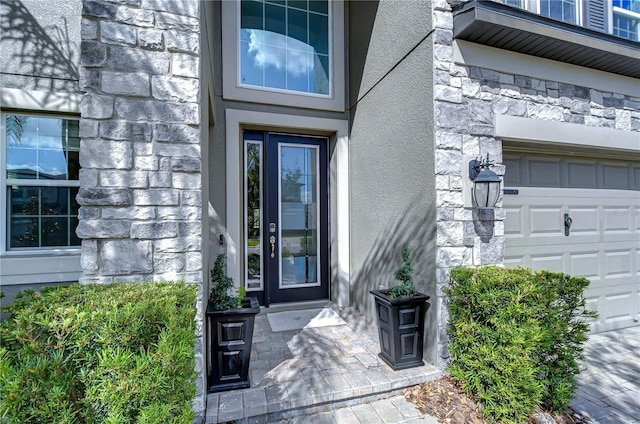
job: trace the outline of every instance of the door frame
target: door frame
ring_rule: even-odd
[[[227,254],[227,272],[237,285],[244,283],[243,262],[243,189],[242,185],[243,165],[243,130],[254,130],[327,136],[329,140],[329,215],[329,298],[339,306],[350,306],[349,235],[349,189],[348,120],[322,118],[231,109],[227,109],[225,113],[226,135],[225,139],[226,213],[226,227],[224,233],[212,235],[217,239],[222,234],[225,241],[223,249]]]

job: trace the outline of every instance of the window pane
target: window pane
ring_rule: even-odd
[[[10,218],[10,247],[14,248],[27,247],[39,247],[39,239],[38,235],[39,231],[38,218]]]
[[[328,64],[329,46],[329,27],[328,4],[326,0],[309,3],[305,1],[289,1],[285,3],[242,0],[241,5],[240,54],[240,71],[239,80],[240,84],[300,92],[328,95],[330,77]],[[316,55],[328,56],[326,60],[317,60]],[[321,66],[323,61],[327,63],[326,67]],[[313,6],[313,11],[309,11],[309,6]]]
[[[246,255],[245,259],[246,267],[246,288],[259,290],[263,288],[262,279],[262,246],[261,197],[262,193],[261,164],[261,146],[259,142],[247,142],[245,151],[246,159],[245,177],[246,201],[246,247]]]
[[[79,162],[78,154],[79,150],[78,120],[72,120],[15,115],[6,115],[6,137],[7,179],[34,179],[65,180],[78,178]]]
[[[10,233],[9,242],[9,248],[34,247],[60,247],[80,245],[80,241],[74,233],[77,226],[78,203],[74,201],[79,188],[59,187],[27,187],[13,186],[8,190]]]

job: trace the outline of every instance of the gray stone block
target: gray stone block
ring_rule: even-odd
[[[133,8],[119,7],[116,13],[115,20],[122,23],[139,27],[153,27],[155,21],[153,12],[148,10]]]
[[[156,13],[156,27],[163,30],[169,30],[188,31],[196,33],[199,31],[199,19],[194,17],[183,16],[179,14],[158,12],[160,13]]]
[[[166,42],[168,51],[173,52],[199,54],[199,36],[195,33],[172,30],[166,32]]]
[[[80,220],[84,220],[99,219],[100,217],[100,212],[101,208],[95,207],[94,207],[83,206],[79,208],[78,215],[78,219]]]
[[[202,247],[202,240],[200,236],[179,237],[167,239],[154,240],[155,252],[172,253],[195,251],[200,251]]]
[[[171,158],[171,168],[173,171],[186,172],[200,172],[201,168],[201,163],[200,159],[192,158]]]
[[[85,187],[96,187],[98,184],[98,171],[94,169],[84,168],[79,169],[79,180],[81,185]]]
[[[197,103],[170,103],[162,101],[153,100],[131,99],[121,97],[116,99],[115,104],[115,109],[119,116],[132,121],[145,121],[175,123],[199,124],[199,108]]]
[[[114,46],[110,47],[109,62],[113,70],[118,71],[144,72],[153,75],[161,75],[169,73],[170,65],[170,55],[165,52],[159,52],[126,47]]]
[[[153,260],[154,272],[159,273],[179,273],[183,271],[185,267],[185,255],[182,253],[165,253],[155,252]]]
[[[201,176],[198,172],[197,174],[191,173],[181,173],[175,172],[172,176],[172,186],[175,188],[196,189],[200,189],[202,186]]]
[[[154,207],[103,207],[101,210],[103,219],[113,219],[136,220],[147,220],[154,219],[156,215]]]
[[[132,224],[130,230],[131,238],[136,239],[159,239],[176,237],[178,232],[178,224],[175,222],[168,221],[170,222],[163,222],[139,223],[135,222]]]
[[[144,275],[153,271],[152,252],[152,242],[141,240],[108,240],[101,243],[99,251],[101,263],[101,270],[104,275],[123,275],[140,273]]]
[[[171,66],[172,72],[174,76],[193,77],[195,78],[199,76],[199,57],[187,54],[173,53],[171,59]]]
[[[201,207],[187,206],[183,206],[177,207],[173,206],[165,207],[158,206],[157,211],[158,216],[165,219],[188,220],[201,220],[202,209]]]
[[[151,125],[144,123],[136,123],[124,121],[108,121],[100,123],[99,136],[106,139],[114,140],[144,142],[151,141]]]
[[[149,76],[144,73],[118,72],[104,71],[102,75],[101,89],[106,93],[133,96],[146,97],[150,95]]]
[[[178,190],[168,189],[148,189],[146,190],[134,190],[133,194],[134,204],[143,206],[146,205],[161,205],[165,206],[172,205],[179,205],[179,194]]]
[[[130,193],[128,189],[121,189],[89,188],[81,187],[76,197],[78,204],[82,206],[127,206],[131,204]]]
[[[165,45],[164,40],[163,33],[160,31],[152,29],[146,30],[140,30],[138,33],[138,38],[140,47],[150,50],[164,50]]]
[[[95,121],[87,119],[81,119],[79,123],[79,136],[83,138],[94,138],[98,136],[99,121]]]
[[[156,141],[169,142],[199,143],[200,139],[200,132],[199,128],[192,126],[180,124],[169,124],[159,123],[154,126],[154,138]]]
[[[110,96],[87,93],[83,95],[81,102],[81,109],[82,117],[85,118],[104,119],[112,117],[114,108],[114,99]]]
[[[115,17],[116,7],[110,4],[99,1],[90,0],[86,0],[82,2],[82,14],[85,16],[91,16],[99,18],[112,19]]]
[[[172,178],[170,172],[153,172],[149,174],[149,186],[157,188],[164,187],[171,187]]]
[[[199,144],[183,144],[155,143],[153,146],[153,153],[160,156],[173,157],[183,157],[200,158],[201,154],[200,148]]]
[[[133,46],[136,45],[136,32],[134,27],[127,25],[116,23],[117,22],[102,21],[100,24],[100,39],[103,43],[112,44]]]
[[[125,221],[103,220],[84,220],[79,222],[76,228],[76,233],[79,238],[86,239],[95,238],[99,239],[112,238],[123,238],[128,237],[131,223]]]
[[[183,190],[181,193],[181,204],[187,206],[202,206],[202,198],[200,190]]]
[[[158,158],[154,156],[139,156],[136,154],[134,158],[134,169],[141,170],[155,171],[158,170]]]
[[[100,185],[104,187],[117,187],[140,188],[146,188],[149,184],[147,174],[145,171],[125,171],[109,170],[100,172]]]
[[[80,75],[78,83],[79,88],[88,92],[94,91],[98,90],[100,81],[100,72],[96,70],[91,70],[84,67],[80,69],[79,75]]]
[[[180,102],[196,102],[199,89],[199,83],[198,79],[166,76],[154,76],[151,81],[153,97],[159,100],[175,101]]]
[[[131,143],[123,141],[113,141],[97,139],[82,139],[82,149],[80,149],[80,163],[82,167],[102,169],[131,169],[133,162],[133,156]]]
[[[93,240],[82,240],[81,263],[82,271],[86,272],[95,273],[98,269],[98,256],[97,241]]]
[[[159,11],[194,17],[199,17],[199,3],[190,1],[160,0],[142,0],[142,7],[146,9]]]
[[[98,34],[98,21],[87,19],[81,19],[81,39],[86,41],[91,40],[97,40]]]

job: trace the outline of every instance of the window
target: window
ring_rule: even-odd
[[[240,27],[240,84],[323,95],[329,95],[330,68],[329,63],[329,8],[328,0],[294,1],[279,1],[241,0]]]
[[[579,23],[577,19],[578,17],[576,0],[539,0],[539,13],[544,16],[561,21],[574,24]]]
[[[344,111],[344,5],[342,1],[319,0],[237,0],[222,2],[223,72],[223,96],[228,99],[319,109]]]
[[[556,20],[579,25],[595,30],[609,33],[619,37],[636,41],[640,41],[640,34],[638,30],[638,24],[640,20],[640,0],[590,0],[586,2],[580,2],[576,0],[493,0],[493,1],[539,14]]]
[[[640,20],[640,0],[613,0],[612,14],[613,19],[612,26],[612,31],[614,35],[636,41],[640,41],[640,37],[638,29],[638,23]]]
[[[74,232],[78,222],[78,205],[75,200],[79,185],[79,121],[74,119],[15,114],[4,114],[3,119],[3,140],[2,171],[4,192],[2,198],[2,204],[6,204],[6,245],[8,250],[16,249],[53,248],[80,246],[80,241]]]

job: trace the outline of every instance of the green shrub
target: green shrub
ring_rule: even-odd
[[[243,287],[239,287],[237,296],[229,294],[233,291],[234,284],[232,278],[227,276],[225,268],[226,254],[219,254],[216,258],[214,265],[210,273],[211,281],[211,287],[209,297],[209,305],[216,311],[223,311],[238,308],[242,308],[242,302],[246,294],[246,289]]]
[[[510,423],[524,422],[537,406],[556,411],[566,408],[572,398],[575,387],[574,377],[579,371],[578,361],[582,358],[583,346],[589,328],[586,320],[596,315],[584,309],[583,289],[589,284],[588,280],[545,271],[533,272],[525,268],[508,269],[492,266],[480,268],[456,267],[451,272],[451,285],[445,292],[449,298],[451,363],[449,373],[460,382],[467,393],[472,394],[482,405],[484,417],[490,421]]]
[[[412,279],[414,270],[410,257],[410,252],[406,247],[401,252],[401,256],[403,264],[394,271],[394,276],[396,280],[400,281],[401,284],[390,287],[388,291],[390,298],[403,298],[412,297],[415,293],[415,286]]]
[[[191,403],[195,393],[195,316],[196,286],[180,283],[129,283],[125,284],[82,286],[78,284],[44,289],[41,294],[31,291],[23,293],[7,310],[11,315],[0,324],[0,422],[5,423],[189,423],[194,419]]]

